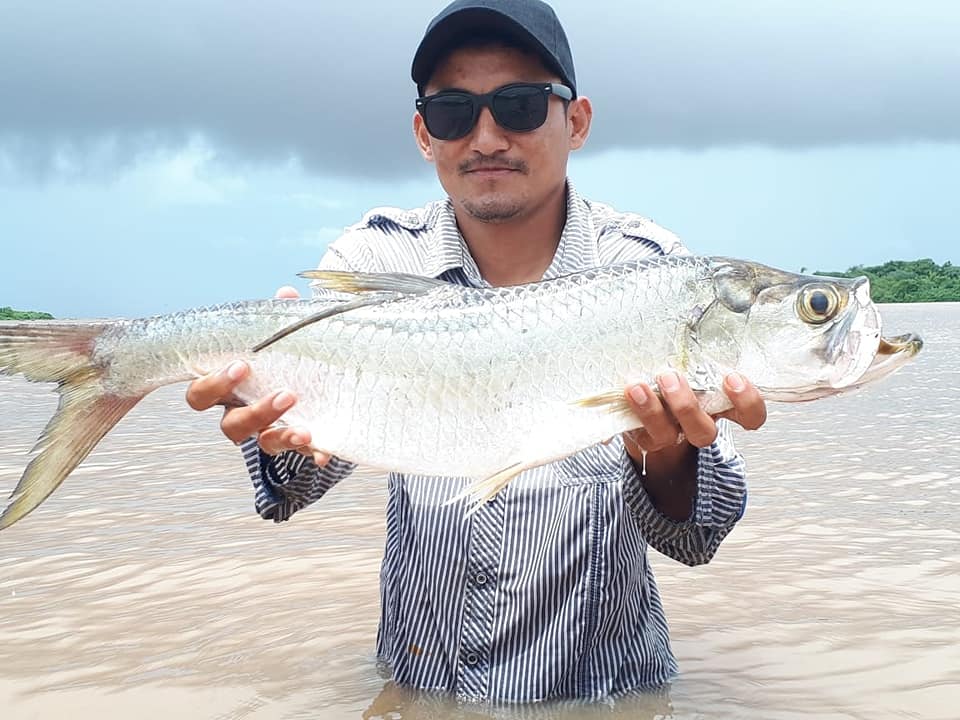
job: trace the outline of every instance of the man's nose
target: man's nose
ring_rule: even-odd
[[[489,155],[509,148],[510,144],[508,136],[509,132],[497,124],[489,108],[484,106],[480,111],[476,126],[471,135],[471,149],[485,155]]]

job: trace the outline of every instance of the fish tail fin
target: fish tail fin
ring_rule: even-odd
[[[80,322],[34,322],[0,323],[0,374],[22,374],[32,382],[57,382],[60,397],[58,407],[33,449],[36,455],[27,467],[10,496],[10,501],[0,515],[0,530],[10,526],[32,511],[47,498],[91,451],[103,437],[143,396],[118,396],[105,390],[102,382],[106,369],[94,361],[93,354],[96,339],[109,324]]]

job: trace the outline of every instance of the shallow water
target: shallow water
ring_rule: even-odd
[[[750,504],[746,515],[708,566],[690,569],[653,553],[682,675],[665,692],[604,703],[495,708],[468,706],[402,691],[378,675],[373,656],[378,610],[378,572],[383,540],[384,485],[370,480],[347,481],[289,523],[275,525],[257,519],[239,453],[220,437],[215,417],[186,410],[180,387],[158,391],[133,411],[45,505],[0,538],[0,718],[9,719],[68,717],[78,720],[120,717],[213,719],[398,718],[742,718],[916,718],[954,720],[960,711],[960,304],[890,306],[883,310],[887,328],[919,331],[928,343],[919,360],[882,384],[855,394],[805,405],[772,407],[767,427],[738,439],[750,463]],[[18,379],[0,378],[0,488],[12,488],[26,461],[26,452],[55,406],[54,395]]]

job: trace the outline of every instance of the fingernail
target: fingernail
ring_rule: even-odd
[[[326,465],[330,460],[329,454],[319,451],[313,452],[313,458],[314,462],[318,467],[322,467]]]
[[[286,391],[281,391],[274,399],[272,404],[274,409],[280,411],[284,411],[292,407],[296,400],[296,398],[290,393]]]
[[[670,392],[676,391],[679,387],[679,378],[675,372],[670,372],[659,375],[657,379],[661,391]]]
[[[629,394],[634,403],[641,407],[648,402],[648,397],[643,387],[639,386],[634,386],[629,389]]]
[[[308,438],[304,435],[300,433],[295,433],[290,436],[290,440],[292,444],[296,447],[300,447],[305,445],[309,442]]]
[[[245,369],[244,363],[239,361],[235,361],[228,366],[226,372],[228,377],[233,380],[238,380],[243,376]]]
[[[746,387],[746,383],[744,377],[738,373],[731,373],[727,378],[729,386],[734,392],[742,392]]]

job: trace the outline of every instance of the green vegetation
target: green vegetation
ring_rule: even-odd
[[[23,320],[46,319],[51,319],[54,317],[48,313],[43,312],[21,311],[16,311],[9,307],[0,307],[0,320]]]
[[[868,276],[871,284],[871,295],[874,301],[879,303],[960,301],[960,266],[953,266],[948,260],[940,267],[930,259],[922,259],[913,261],[889,261],[882,265],[869,267],[855,266],[844,272],[828,272],[818,271],[813,274],[840,277]]]

